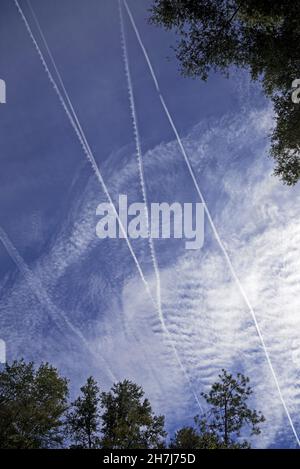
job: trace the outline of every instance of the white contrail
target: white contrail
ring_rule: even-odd
[[[280,385],[261,331],[256,316],[255,312],[241,283],[236,273],[231,260],[221,239],[218,232],[197,181],[192,167],[185,149],[173,120],[170,114],[160,90],[158,82],[148,54],[142,40],[130,9],[126,1],[127,0],[123,0],[126,10],[140,46],[147,63],[161,102],[167,117],[172,128],[192,179],[196,190],[202,203],[218,244],[225,258],[230,271],[245,302],[251,315],[259,338],[263,349],[280,398],[282,404],[292,430],[296,439],[298,446],[300,446],[300,441],[289,411],[282,393]]]
[[[156,279],[157,299],[157,305],[159,314],[159,318],[162,324],[163,329],[166,329],[165,323],[162,311],[161,302],[161,297],[160,274],[157,261],[154,242],[151,236],[149,217],[148,200],[145,180],[143,159],[141,145],[141,141],[139,133],[139,129],[134,96],[128,55],[126,38],[121,3],[119,0],[119,8],[121,32],[121,41],[123,53],[124,65],[128,88],[129,100],[133,126],[133,131],[134,135],[139,172],[140,183],[144,205],[145,211],[145,216],[147,227],[147,231],[151,257],[154,269]]]
[[[86,157],[90,163],[95,174],[102,187],[103,190],[110,204],[119,223],[120,228],[128,246],[130,252],[146,290],[152,303],[156,308],[156,303],[152,295],[150,288],[141,268],[138,260],[134,252],[124,227],[104,181],[86,137],[73,106],[71,104],[71,113],[49,68],[42,52],[35,38],[30,26],[22,9],[17,0],[13,0],[18,10],[41,61],[48,78],[54,89],[75,133],[78,138]],[[69,96],[67,102],[71,102]],[[63,82],[61,76],[59,81]],[[45,40],[44,36],[42,36],[43,40]],[[51,54],[52,59],[53,61],[53,56]],[[48,45],[47,48],[49,50]],[[57,70],[56,65],[55,68]]]
[[[128,55],[127,45],[121,1],[119,0],[119,8],[121,31],[121,39],[126,78],[128,87],[129,99],[133,125],[134,134],[139,171],[140,182],[145,210],[145,213],[151,257],[154,269],[156,281],[157,305],[157,309],[162,329],[169,339],[171,347],[178,363],[184,375],[194,397],[201,411],[203,412],[203,408],[195,391],[189,376],[181,360],[171,335],[167,327],[162,309],[161,294],[161,286],[160,273],[157,260],[154,242],[151,236],[149,217],[148,202],[145,179],[144,172],[144,168],[140,137],[133,88]]]
[[[33,272],[26,263],[1,226],[0,227],[0,239],[6,249],[8,254],[24,277],[33,293],[37,298],[41,305],[46,307],[59,330],[64,333],[67,327],[81,342],[93,357],[97,360],[99,359],[99,355],[95,353],[82,333],[69,319],[64,312],[58,309],[52,301],[40,278],[36,275]],[[112,371],[103,357],[100,356],[110,378],[116,382],[116,378]]]

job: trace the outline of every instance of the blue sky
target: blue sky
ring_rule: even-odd
[[[106,199],[51,85],[13,1],[2,0],[0,23],[0,77],[7,83],[7,104],[0,106],[0,191],[0,337],[7,342],[8,357],[52,361],[72,380],[74,393],[90,373],[95,375],[103,388],[109,387],[113,379],[131,378],[142,385],[157,411],[166,415],[168,430],[190,422],[199,411],[192,392],[199,394],[213,383],[222,367],[249,375],[255,391],[252,403],[268,417],[261,436],[252,442],[255,447],[295,447],[295,440],[282,406],[252,320],[206,219],[204,247],[199,251],[185,251],[183,241],[155,243],[162,287],[162,309],[170,335],[164,334],[156,311],[148,298],[124,240],[99,240],[95,235],[97,205]],[[170,46],[174,41],[172,34],[147,24],[149,1],[128,0],[155,70],[161,89],[194,168],[197,178],[223,242],[256,313],[286,402],[296,428],[299,432],[299,315],[297,303],[299,296],[299,188],[285,188],[272,174],[272,162],[268,157],[268,136],[273,124],[272,108],[262,95],[259,85],[251,83],[246,72],[234,71],[228,80],[215,73],[206,83],[181,77]],[[120,194],[127,194],[131,201],[142,201],[120,37],[118,5],[116,0],[51,0],[31,0],[32,4],[114,202]],[[144,162],[149,201],[196,202],[198,198],[171,128],[164,114],[141,51],[125,14],[125,25]],[[134,240],[133,246],[153,292],[156,283],[147,242]],[[20,2],[37,38],[39,38],[26,0]],[[181,373],[170,342],[175,344],[186,374]]]

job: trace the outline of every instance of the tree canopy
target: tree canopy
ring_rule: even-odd
[[[214,383],[208,393],[202,393],[202,395],[210,406],[208,416],[202,419],[198,417],[196,419],[201,425],[209,429],[213,434],[218,436],[220,440],[225,447],[246,447],[250,445],[245,441],[239,443],[237,438],[241,436],[241,430],[248,426],[251,435],[258,435],[261,431],[259,425],[265,421],[264,416],[259,412],[250,408],[247,401],[254,392],[249,385],[249,378],[238,372],[235,377],[223,369],[218,381]]]
[[[141,387],[128,380],[115,384],[108,393],[103,393],[101,403],[103,410],[102,420],[103,424],[102,430],[103,436],[102,443],[104,448],[117,448],[121,449],[140,448],[158,448],[163,447],[166,434],[164,427],[164,416],[154,416],[149,400],[144,398],[144,392]]]
[[[67,433],[73,443],[72,447],[93,449],[100,447],[100,438],[99,434],[101,426],[100,419],[100,413],[99,409],[100,395],[99,387],[93,377],[89,377],[85,385],[80,389],[81,395],[73,402],[71,404],[67,414],[66,423],[66,427]]]
[[[225,447],[218,435],[209,430],[204,422],[198,422],[196,417],[195,420],[195,424],[201,423],[195,427],[184,427],[180,429],[175,433],[174,438],[171,439],[170,448],[173,449],[221,449],[225,448]]]
[[[150,22],[174,30],[178,38],[175,48],[182,73],[187,76],[198,77],[207,81],[210,71],[218,71],[228,75],[233,66],[249,70],[253,80],[260,80],[265,94],[273,101],[276,119],[275,126],[271,136],[271,155],[275,161],[275,173],[285,184],[294,185],[300,179],[300,104],[295,104],[292,100],[292,82],[300,76],[300,26],[298,21],[300,14],[300,3],[286,0],[153,0]]]
[[[249,378],[240,373],[235,376],[223,369],[217,380],[211,387],[208,393],[201,393],[208,405],[208,409],[206,413],[200,416],[195,417],[193,427],[183,427],[176,432],[170,444],[170,448],[187,449],[243,449],[250,448],[249,440],[241,439],[241,433],[251,435],[260,435],[260,424],[264,422],[265,418],[261,413],[251,409],[248,404],[248,400],[251,396],[253,391],[249,385]]]
[[[43,447],[43,448],[59,446],[63,440],[62,428],[64,423],[62,418],[67,407],[68,384],[66,379],[60,377],[56,369],[47,363],[41,365],[35,370],[33,362],[27,363],[20,361],[14,361],[11,365],[7,364],[0,373],[0,448],[20,448],[31,449]]]
[[[57,447],[91,449],[99,448],[108,449],[159,449],[167,446],[167,435],[164,416],[155,414],[149,401],[144,395],[143,388],[128,379],[114,384],[107,392],[101,392],[95,379],[90,376],[80,390],[80,395],[72,402],[68,403],[68,380],[60,376],[57,370],[47,363],[36,368],[32,362],[26,363],[23,359],[4,366],[0,373],[0,448],[31,449]],[[249,385],[249,378],[239,373],[235,377],[224,369],[208,393],[202,394],[208,405],[208,410],[204,415],[195,417],[193,426],[185,426],[177,430],[168,446],[173,449],[200,449],[247,448],[251,446],[248,440],[241,441],[241,432],[249,429],[248,435],[260,434],[260,425],[264,420],[262,414],[250,408],[247,402],[253,392]]]

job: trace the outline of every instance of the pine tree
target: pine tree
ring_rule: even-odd
[[[197,418],[199,425],[207,428],[220,438],[226,448],[231,447],[247,447],[250,445],[245,441],[241,443],[237,443],[237,437],[240,437],[242,428],[249,427],[251,435],[258,435],[261,431],[258,425],[266,420],[264,416],[255,410],[251,410],[248,406],[247,401],[253,392],[249,384],[249,378],[240,373],[235,377],[223,369],[219,377],[219,381],[213,384],[209,393],[202,393],[202,395],[210,406],[209,415],[207,418]]]
[[[100,427],[100,418],[99,405],[100,397],[99,388],[96,381],[91,377],[89,377],[85,385],[80,389],[82,394],[73,402],[72,402],[66,418],[66,432],[73,443],[71,447],[82,448],[89,448],[87,449],[98,448],[100,445],[100,439],[99,435]]]
[[[243,449],[250,448],[250,444],[247,440],[240,441],[241,430],[250,429],[250,435],[256,435],[260,434],[259,424],[264,422],[265,418],[261,413],[249,408],[247,401],[253,392],[249,384],[249,378],[239,373],[235,377],[223,369],[218,381],[214,383],[208,393],[201,393],[209,405],[209,408],[205,415],[194,417],[195,426],[191,427],[184,427],[176,432],[170,443],[170,448],[179,449]]]

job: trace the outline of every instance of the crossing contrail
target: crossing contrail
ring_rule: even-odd
[[[92,168],[109,202],[118,221],[122,234],[126,241],[128,248],[137,268],[139,274],[151,301],[156,308],[156,303],[153,297],[148,283],[145,277],[138,260],[134,252],[125,229],[120,218],[101,173],[99,169],[94,156],[73,106],[71,105],[70,110],[48,66],[46,61],[23,11],[18,1],[19,0],[13,0],[24,23],[27,31],[32,41],[40,59],[44,69],[53,88],[57,95],[62,106],[81,145],[84,153]],[[59,80],[62,84],[64,82],[59,74]],[[52,54],[50,57],[54,65],[55,63]],[[67,102],[72,103],[68,94]],[[45,43],[45,38],[43,34],[42,38]],[[49,46],[47,44],[47,50],[50,50]],[[58,70],[56,64],[54,70]],[[63,90],[66,90],[65,86],[63,86]],[[38,30],[41,30],[40,25]]]
[[[68,329],[76,336],[94,358],[98,361],[99,355],[95,353],[82,333],[69,319],[64,312],[58,309],[51,299],[40,278],[30,269],[2,227],[0,225],[0,239],[10,257],[17,267],[27,282],[30,288],[42,306],[46,307],[46,308],[59,330],[64,333]],[[116,382],[116,378],[107,363],[101,355],[100,357],[111,380]]]
[[[159,87],[158,81],[146,49],[144,45],[130,9],[126,0],[122,0],[124,4],[132,26],[150,71],[158,95],[169,122],[172,128],[186,164],[197,193],[203,205],[216,240],[224,256],[230,271],[239,291],[245,302],[252,318],[266,358],[268,364],[273,378],[282,404],[292,430],[297,442],[298,446],[300,446],[300,441],[288,408],[282,393],[280,385],[274,368],[262,333],[254,310],[243,286],[240,281],[225,247],[221,239],[205,200],[199,186],[193,169],[188,156],[171,115],[166,104]]]
[[[182,371],[200,410],[203,412],[203,408],[195,391],[187,371],[182,362],[172,337],[167,327],[162,309],[161,294],[161,286],[160,273],[157,260],[154,242],[151,236],[151,232],[149,220],[148,199],[144,173],[143,154],[142,156],[141,142],[139,130],[132,81],[130,69],[126,38],[121,1],[119,0],[119,10],[121,30],[121,39],[126,78],[128,87],[129,99],[133,125],[134,134],[139,171],[140,182],[145,210],[145,213],[151,257],[154,269],[156,281],[157,305],[157,309],[162,329],[168,338],[177,362]]]

